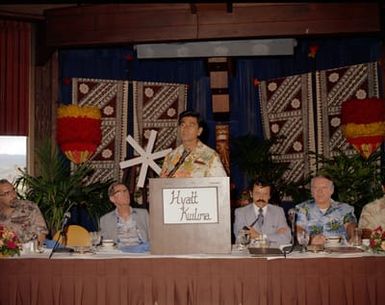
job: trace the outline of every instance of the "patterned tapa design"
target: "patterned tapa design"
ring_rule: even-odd
[[[304,174],[308,174],[310,169],[309,162],[307,156],[309,152],[315,150],[313,116],[311,82],[311,74],[298,75],[261,82],[260,87],[260,94],[261,108],[264,130],[266,138],[279,137],[284,137],[284,140],[272,146],[273,159],[277,162],[290,162],[290,167],[285,173],[284,178],[288,181],[298,181]]]
[[[327,70],[318,71],[314,74],[302,74],[261,82],[259,91],[265,138],[284,135],[285,141],[272,147],[272,152],[276,161],[281,162],[290,162],[290,167],[284,176],[287,181],[298,181],[316,170],[315,158],[308,153],[316,152],[328,158],[337,155],[339,150],[349,154],[357,153],[346,140],[342,133],[340,115],[342,103],[346,100],[353,98],[363,99],[369,97],[378,97],[379,93],[378,84],[378,72],[377,63],[374,62]],[[312,77],[314,77],[316,86],[312,85]]]
[[[137,82],[133,82],[134,102],[134,139],[144,148],[147,144],[151,130],[157,130],[157,136],[154,148],[154,152],[169,148],[175,148],[179,143],[177,127],[178,127],[178,115],[186,109],[187,95],[187,85],[172,83],[144,82]]]
[[[379,91],[378,68],[377,63],[367,63],[334,69],[319,71],[316,73],[317,111],[317,124],[320,126],[317,129],[317,142],[318,152],[328,158],[338,155],[340,150],[349,155],[358,153],[347,141],[342,132],[341,123],[341,106],[344,101],[354,98],[359,99],[363,99],[371,97],[379,97]]]
[[[72,84],[73,104],[77,104],[83,106],[96,106],[101,109],[102,117],[101,123],[102,133],[102,138],[101,143],[94,154],[90,159],[90,166],[96,170],[93,176],[89,179],[89,183],[99,181],[105,181],[108,179],[121,180],[123,173],[119,167],[119,163],[125,160],[127,144],[126,140],[127,134],[127,127],[128,85],[127,81],[97,79],[77,78],[73,78]]]

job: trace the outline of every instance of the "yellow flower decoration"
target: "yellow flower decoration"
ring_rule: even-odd
[[[101,112],[99,108],[95,106],[84,106],[74,105],[70,104],[72,105],[63,105],[59,106],[57,113],[58,114],[58,118],[69,117],[79,117],[95,119],[101,119]]]

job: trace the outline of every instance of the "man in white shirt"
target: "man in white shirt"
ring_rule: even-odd
[[[132,208],[130,205],[130,195],[129,191],[125,185],[121,183],[112,183],[108,190],[110,200],[115,206],[117,208],[101,217],[100,222],[101,234],[104,239],[112,239],[116,244],[117,242],[119,248],[134,246],[136,246],[149,241],[149,226],[148,213],[146,209],[142,209]]]

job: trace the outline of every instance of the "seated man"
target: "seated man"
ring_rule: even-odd
[[[0,224],[7,227],[16,233],[22,243],[26,243],[36,238],[40,244],[45,240],[45,237],[48,232],[45,221],[39,208],[35,203],[25,200],[20,200],[17,198],[17,194],[13,185],[7,179],[0,179]]]
[[[373,230],[380,226],[385,230],[385,194],[384,196],[369,203],[364,206],[361,213],[359,221],[359,227],[363,229],[366,232],[363,232],[364,238],[368,238],[372,230]],[[383,183],[382,187],[384,194],[385,192],[385,183]]]
[[[112,239],[118,246],[120,248],[139,245],[143,243],[147,243],[149,240],[149,228],[148,213],[146,209],[142,209],[132,208],[130,205],[130,195],[129,191],[125,185],[121,183],[112,183],[109,188],[108,191],[110,201],[115,205],[116,209],[102,216],[100,220],[101,236],[102,234],[103,239]]]
[[[279,247],[280,245],[290,243],[291,237],[290,229],[287,224],[284,212],[282,208],[278,206],[270,204],[269,201],[271,197],[271,185],[259,177],[252,183],[252,190],[250,194],[254,202],[244,207],[237,208],[235,211],[234,232],[235,236],[238,236],[239,232],[245,227],[247,227],[246,233],[250,236],[251,239],[259,238],[265,234],[272,247]]]
[[[297,205],[297,233],[306,230],[310,236],[310,243],[316,245],[324,245],[328,236],[339,236],[346,241],[352,237],[357,222],[354,213],[354,208],[347,204],[334,201],[331,197],[334,191],[334,185],[330,178],[325,176],[319,175],[311,179],[311,192],[313,199],[309,200]]]

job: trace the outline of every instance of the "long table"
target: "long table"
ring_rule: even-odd
[[[248,257],[231,258],[221,257],[154,257],[150,255],[146,256],[91,259],[68,258],[64,259],[30,258],[8,259],[0,259],[0,305],[28,304],[45,305],[153,305],[212,305],[216,304],[241,305],[295,305],[357,304],[374,305],[385,304],[385,256],[338,258],[331,257],[272,259]]]

